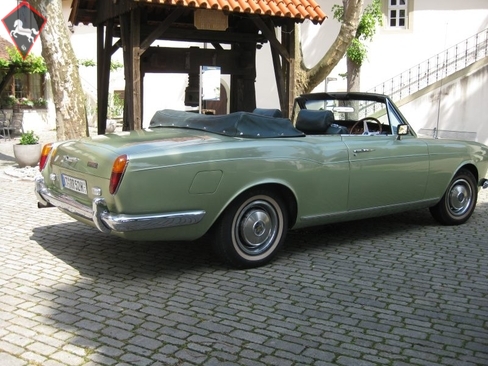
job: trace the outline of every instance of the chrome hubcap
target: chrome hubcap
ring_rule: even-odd
[[[459,216],[465,214],[469,209],[471,205],[472,199],[472,192],[471,188],[469,184],[466,180],[460,180],[455,182],[452,186],[450,191],[448,204],[450,210],[454,215]]]
[[[278,216],[273,206],[265,201],[259,200],[250,203],[241,211],[237,220],[238,230],[237,244],[242,251],[250,255],[259,255],[268,249],[273,243],[276,237],[279,224]]]

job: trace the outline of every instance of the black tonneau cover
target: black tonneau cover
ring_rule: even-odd
[[[247,112],[237,112],[226,115],[206,115],[189,112],[167,109],[156,112],[150,122],[149,128],[166,127],[173,127],[195,129],[219,134],[233,137],[252,138],[303,137],[304,133],[294,128],[290,120],[285,118],[270,117]]]

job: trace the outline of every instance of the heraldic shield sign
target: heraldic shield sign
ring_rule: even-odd
[[[41,32],[46,22],[45,16],[43,16],[27,2],[23,1],[6,16],[1,20],[8,31],[13,42],[24,59],[26,58]]]

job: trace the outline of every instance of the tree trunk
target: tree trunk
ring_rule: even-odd
[[[0,83],[0,94],[2,94],[4,90],[11,82],[11,81],[15,74],[16,70],[15,66],[11,65],[3,77],[3,78]]]
[[[40,35],[42,46],[42,55],[46,63],[50,76],[56,113],[56,128],[58,140],[74,139],[87,135],[87,122],[85,110],[85,99],[80,80],[77,60],[72,47],[66,23],[63,17],[61,0],[29,0],[29,3],[47,19],[46,25]]]
[[[305,75],[297,85],[296,90],[296,94],[309,93],[327,77],[343,57],[355,35],[361,16],[363,5],[363,0],[344,0],[344,15],[339,34],[329,49],[321,60],[311,69],[306,69],[300,53],[300,63],[297,59],[297,64],[300,64],[301,74],[305,73]]]
[[[348,58],[347,59],[347,90],[353,92],[359,92],[360,90],[360,71],[361,67],[353,61]]]

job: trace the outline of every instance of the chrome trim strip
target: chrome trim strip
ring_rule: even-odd
[[[102,198],[95,198],[92,202],[92,216],[91,218],[94,223],[98,229],[102,232],[106,233],[110,233],[110,228],[103,222],[101,218],[103,214],[108,212],[108,210],[105,204],[105,200]]]
[[[197,224],[202,220],[206,213],[204,210],[200,210],[154,214],[131,215],[110,213],[103,198],[97,198],[93,199],[91,207],[82,204],[65,195],[55,195],[45,186],[43,177],[37,177],[35,181],[35,192],[38,199],[41,204],[46,207],[50,205],[54,206],[62,210],[78,215],[87,219],[93,221],[98,230],[105,233],[110,233],[111,230],[122,232],[176,227]]]
[[[51,205],[89,219],[93,218],[92,217],[92,210],[88,207],[74,200],[68,196],[64,195],[55,196],[45,185],[43,177],[37,177],[35,180],[35,189],[36,195],[38,199],[44,206]]]
[[[346,219],[349,221],[357,220],[357,219],[373,217],[372,215],[379,212],[377,216],[381,216],[398,213],[404,211],[413,210],[431,206],[436,204],[440,198],[423,200],[401,204],[395,204],[375,207],[371,208],[359,209],[334,213],[329,213],[325,214],[304,216],[300,217],[300,220],[306,222],[321,222],[325,220],[331,222],[333,221]]]
[[[175,227],[190,225],[195,224],[201,221],[205,215],[205,211],[201,210],[196,211],[184,212],[178,212],[162,214],[134,215],[126,215],[122,214],[118,215],[113,215],[106,211],[102,212],[101,219],[105,225],[107,225],[111,230],[122,232],[140,230],[144,230]]]

